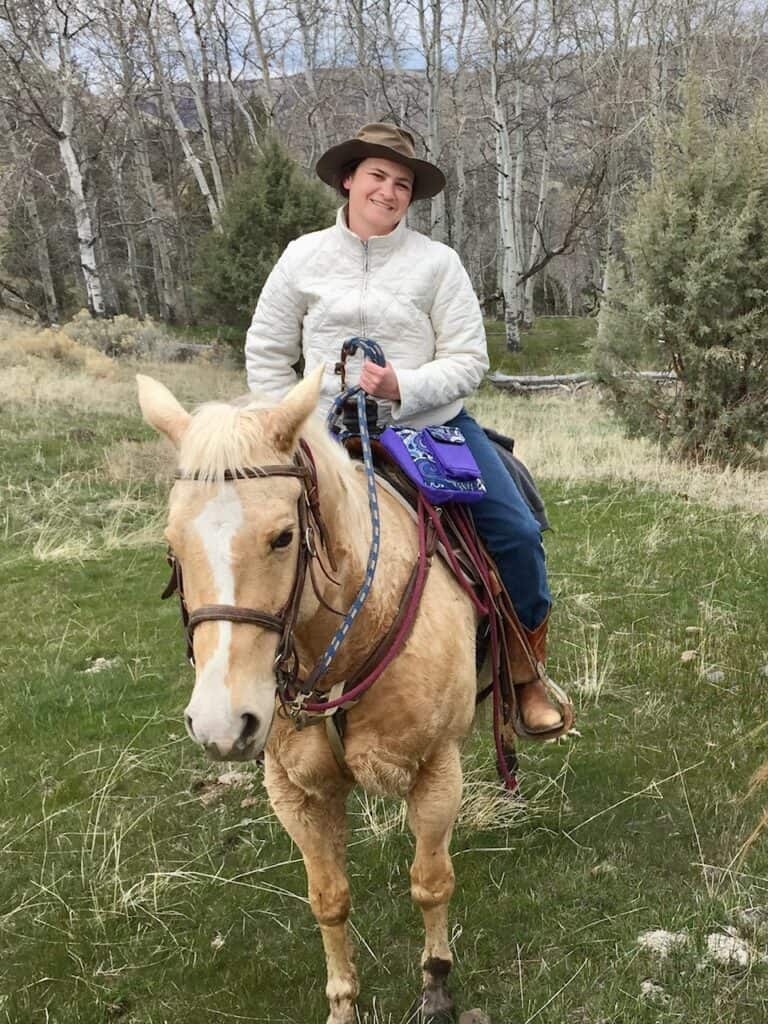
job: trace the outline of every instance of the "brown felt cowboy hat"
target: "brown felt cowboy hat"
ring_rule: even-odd
[[[330,148],[320,157],[316,166],[316,173],[326,183],[337,189],[341,187],[344,169],[353,161],[378,156],[404,165],[413,171],[415,177],[413,189],[412,200],[430,198],[442,191],[446,183],[445,175],[434,164],[415,158],[415,147],[413,135],[391,123],[372,123],[362,127],[355,137]]]

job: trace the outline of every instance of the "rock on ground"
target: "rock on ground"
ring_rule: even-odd
[[[88,668],[83,670],[83,674],[92,674],[97,673],[111,669],[119,663],[119,658],[116,657],[109,659],[102,657],[97,657]]]
[[[491,1020],[485,1012],[480,1009],[473,1009],[464,1012],[460,1015],[458,1024],[491,1024]]]
[[[667,1003],[671,1000],[663,987],[650,979],[646,979],[641,983],[640,990],[640,998],[644,1001],[662,1003]]]
[[[736,968],[748,968],[751,959],[750,948],[746,942],[735,934],[728,934],[714,933],[707,936],[706,943],[708,959],[722,966]]]
[[[741,930],[753,937],[764,941],[768,940],[768,906],[759,906],[757,907],[737,908],[733,913],[733,921]]]
[[[661,929],[643,932],[638,936],[637,942],[640,947],[654,953],[662,959],[666,958],[675,950],[688,944],[688,936],[686,932],[674,933]]]

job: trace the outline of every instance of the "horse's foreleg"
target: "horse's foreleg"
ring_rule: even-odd
[[[326,993],[330,1006],[329,1024],[354,1024],[356,1017],[354,1008],[359,989],[346,927],[350,909],[350,894],[346,871],[346,798],[348,786],[321,799],[306,792],[291,782],[283,769],[267,758],[265,779],[271,803],[279,819],[302,853],[307,875],[310,906],[320,928],[326,957],[327,975]]]
[[[411,870],[411,895],[422,911],[425,929],[425,945],[422,957],[423,987],[421,1002],[424,1020],[450,1019],[452,1003],[445,984],[452,965],[452,956],[448,944],[447,908],[454,889],[454,874],[449,851],[449,845],[461,798],[462,780],[458,748],[452,744],[441,749],[420,771],[415,784],[408,797],[408,821],[416,840],[415,855]]]

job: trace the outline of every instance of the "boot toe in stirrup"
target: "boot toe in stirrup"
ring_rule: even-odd
[[[573,713],[572,706],[563,691],[549,680],[548,682],[559,705],[559,709],[551,700],[547,688],[540,678],[531,682],[515,685],[516,702],[515,731],[523,738],[552,739],[562,735],[570,729],[573,723]]]

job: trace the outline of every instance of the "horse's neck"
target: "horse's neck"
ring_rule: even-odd
[[[356,591],[366,566],[371,541],[372,527],[365,476],[343,457],[342,453],[332,450],[327,442],[312,448],[316,463],[321,513],[327,528],[329,548],[343,578],[341,582],[341,593],[345,598],[349,589]],[[333,587],[334,591],[339,595],[339,588]]]
[[[340,584],[336,586],[319,573],[315,573],[323,599],[333,608],[344,613],[350,608],[364,579],[372,537],[372,525],[368,502],[366,475],[331,449],[325,443],[313,448],[316,460],[321,513],[328,529],[329,548],[337,567],[335,575]],[[406,512],[379,492],[382,548],[372,588],[334,662],[332,675],[341,679],[370,652],[371,645],[387,631],[394,617],[413,563],[415,541],[408,540],[413,528]],[[296,631],[300,654],[307,665],[312,664],[322,653],[342,620],[320,604],[309,620],[300,623]]]

